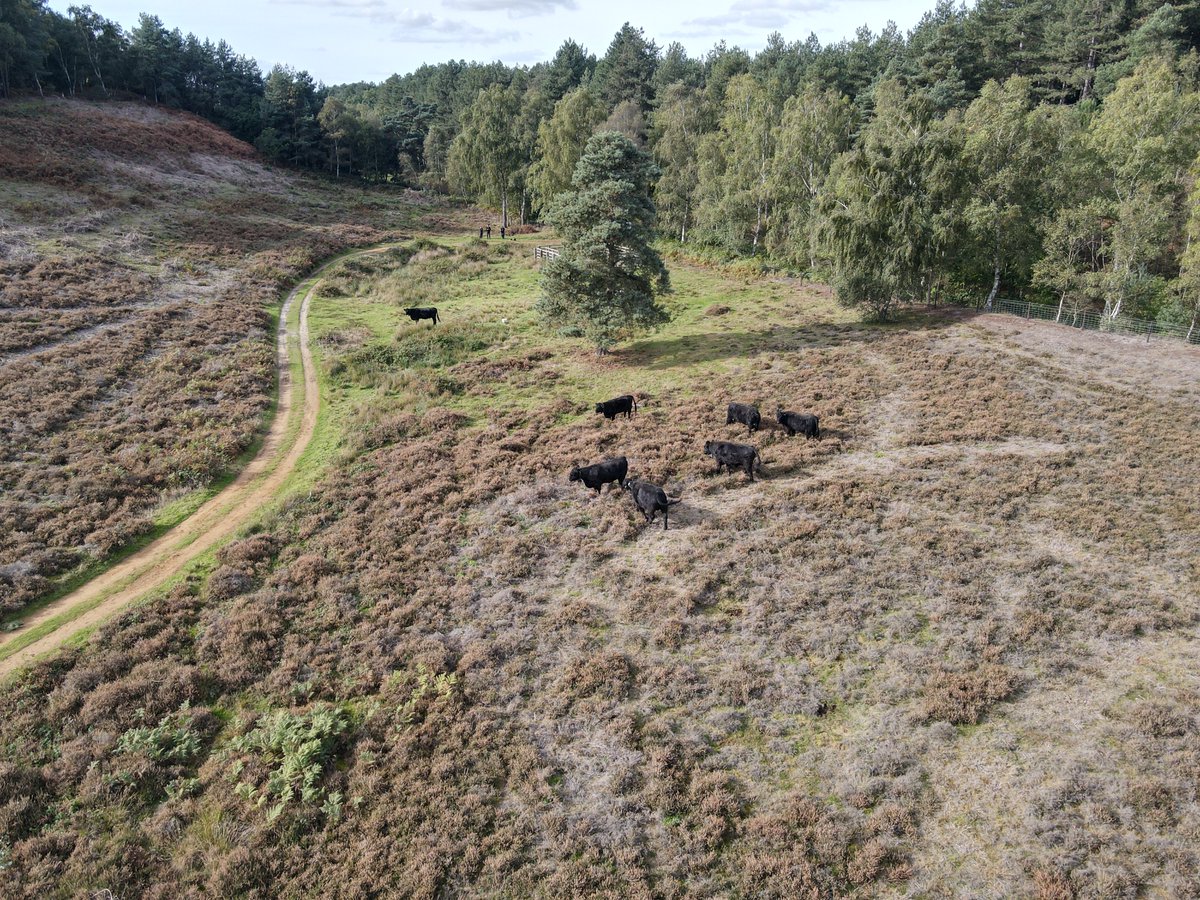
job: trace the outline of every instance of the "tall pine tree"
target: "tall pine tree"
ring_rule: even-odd
[[[590,139],[572,177],[572,191],[561,196],[551,213],[551,221],[564,241],[560,256],[545,265],[538,309],[549,324],[579,331],[603,354],[635,331],[654,327],[668,321],[668,315],[655,296],[670,289],[667,270],[652,244],[656,210],[650,196],[651,182],[658,172],[651,159],[626,136],[613,132],[603,132]]]

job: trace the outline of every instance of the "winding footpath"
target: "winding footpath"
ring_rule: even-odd
[[[24,618],[22,629],[0,635],[0,653],[34,629],[60,618],[64,622],[0,661],[0,679],[56,649],[81,632],[94,627],[134,601],[163,586],[197,558],[231,537],[273,500],[301,458],[315,432],[320,404],[319,387],[309,344],[308,311],[322,274],[329,266],[349,258],[386,249],[381,246],[340,256],[325,263],[288,295],[280,312],[277,342],[279,391],[276,412],[259,452],[226,488],[203,504],[195,513],[165,534],[70,593]],[[298,385],[291,376],[293,345],[297,345],[304,377]],[[288,325],[294,304],[300,302],[298,334]]]

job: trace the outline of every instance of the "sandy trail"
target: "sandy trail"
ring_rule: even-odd
[[[277,410],[259,452],[234,481],[175,528],[69,594],[24,618],[22,629],[0,635],[0,651],[33,628],[72,609],[83,606],[86,611],[0,661],[0,679],[52,650],[56,649],[72,637],[100,623],[119,610],[169,581],[191,562],[238,531],[274,497],[296,465],[315,432],[320,403],[318,383],[309,345],[308,306],[320,283],[319,276],[328,266],[351,257],[343,256],[326,263],[288,295],[281,310],[277,342],[279,393]],[[290,374],[291,345],[296,336],[287,325],[294,304],[300,302],[298,341],[304,381],[298,389]],[[299,427],[293,431],[294,410],[301,405]],[[374,248],[351,255],[378,252],[387,248]]]

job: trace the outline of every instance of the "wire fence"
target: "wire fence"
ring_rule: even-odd
[[[989,311],[984,302],[980,301],[977,308],[985,311],[1005,313],[1020,316],[1024,318],[1055,322],[1059,324],[1083,330],[1092,330],[1143,338],[1147,341],[1160,338],[1179,340],[1192,344],[1200,344],[1200,326],[1175,325],[1123,316],[1111,317],[1092,311],[1070,309],[1044,304],[1000,298],[996,298]]]

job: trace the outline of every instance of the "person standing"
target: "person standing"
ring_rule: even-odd
[[[500,234],[501,240],[504,240],[506,235],[506,230],[505,226],[502,225],[500,229]]]
[[[484,228],[481,226],[479,230],[479,239],[482,240],[484,236]]]
[[[488,240],[489,238],[490,241],[492,229],[490,223],[489,223],[486,228],[486,234]]]

